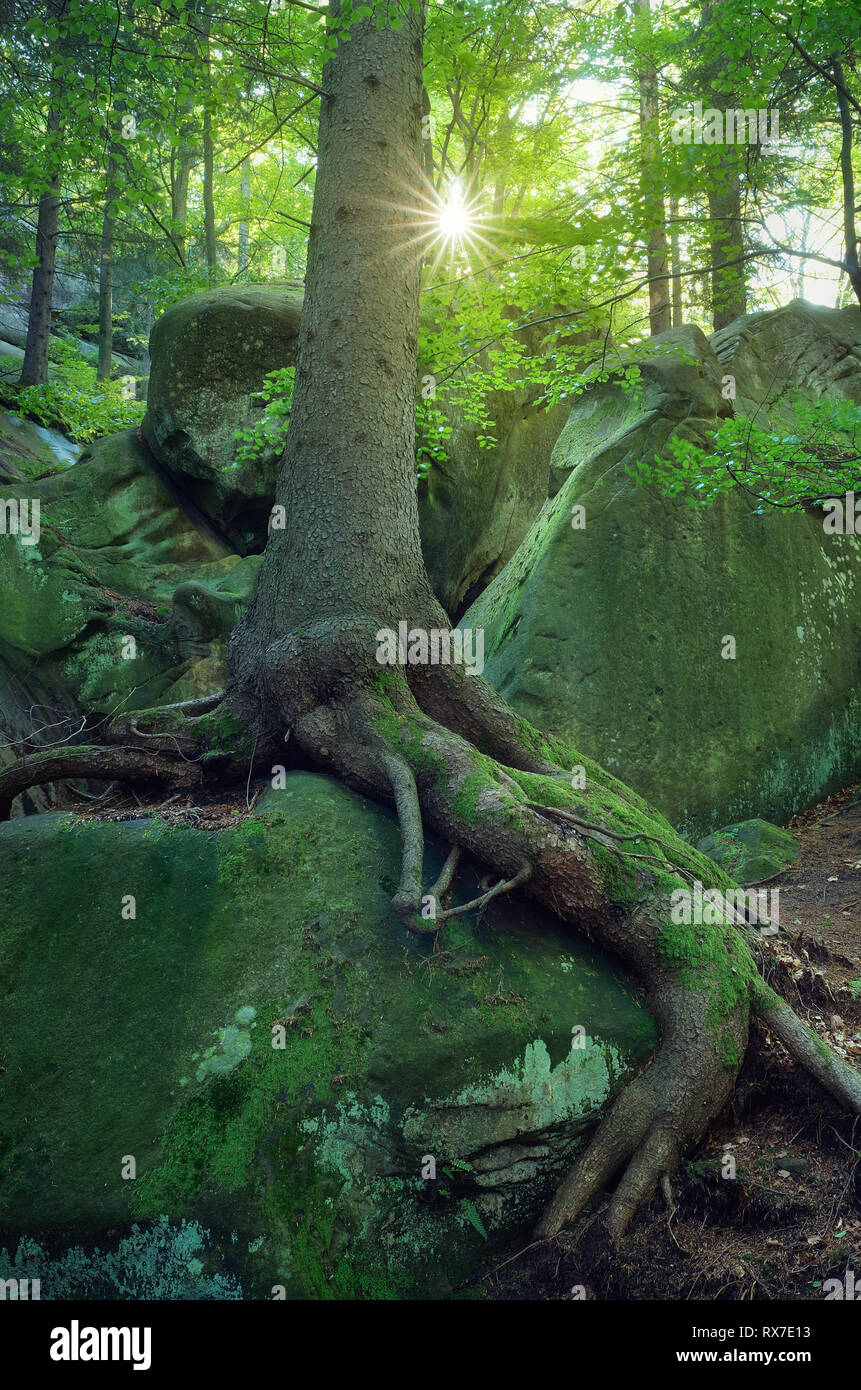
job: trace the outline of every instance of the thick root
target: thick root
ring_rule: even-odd
[[[674,1173],[683,1154],[701,1139],[713,1117],[724,1107],[732,1092],[737,1065],[715,1065],[715,1025],[704,996],[675,991],[678,997],[664,1000],[664,1014],[682,1019],[681,1028],[666,1027],[660,1048],[648,1069],[626,1087],[600,1124],[589,1144],[553,1197],[536,1228],[536,1237],[550,1238],[576,1219],[592,1199],[599,1198],[614,1176],[623,1171],[603,1218],[610,1237],[620,1240],[636,1213]],[[720,1045],[725,1057],[743,1055],[747,1040],[747,1013],[741,1006],[720,1024]]]
[[[13,800],[30,787],[77,777],[142,784],[153,782],[179,789],[200,785],[202,774],[199,764],[186,760],[174,760],[147,750],[125,747],[65,746],[23,758],[0,773],[0,822],[10,819]]]
[[[861,1116],[861,1075],[827,1045],[802,1021],[788,1004],[760,979],[753,983],[753,1005],[756,1013],[786,1047],[791,1056],[805,1068],[850,1113]]]

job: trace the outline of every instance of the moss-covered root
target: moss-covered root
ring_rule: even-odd
[[[622,1093],[555,1194],[536,1229],[537,1238],[549,1238],[578,1217],[592,1199],[600,1197],[611,1180],[620,1170],[624,1171],[602,1217],[610,1238],[620,1240],[638,1209],[648,1201],[662,1181],[674,1173],[683,1154],[701,1139],[711,1120],[729,1100],[747,1041],[748,1012],[743,999],[715,1026],[713,1004],[706,991],[688,991],[679,980],[662,998],[664,1021],[662,1044],[650,1066]]]
[[[794,1012],[789,1005],[761,980],[754,980],[752,990],[753,1006],[756,1013],[786,1047],[792,1057],[817,1079],[850,1113],[861,1115],[861,1075],[819,1038]]]
[[[28,755],[0,772],[0,821],[10,820],[13,801],[17,796],[31,787],[77,777],[144,784],[152,782],[165,786],[183,788],[198,785],[202,779],[200,764],[184,759],[172,759],[149,749],[73,745],[54,748]]]

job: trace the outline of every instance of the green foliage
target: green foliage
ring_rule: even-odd
[[[56,340],[51,344],[50,357],[54,365],[51,381],[45,384],[23,387],[6,382],[0,384],[0,399],[3,405],[45,427],[57,429],[74,442],[85,444],[103,436],[137,426],[143,417],[144,405],[139,400],[126,398],[122,381],[98,381],[95,365],[82,357],[69,341]]]
[[[641,484],[653,484],[670,496],[680,496],[689,507],[707,506],[718,496],[740,486],[756,498],[759,513],[768,506],[794,510],[861,486],[861,407],[849,401],[794,401],[793,406],[794,422],[786,433],[770,434],[742,415],[724,420],[713,434],[710,450],[678,432],[668,440],[666,456],[629,465],[626,471]]]
[[[234,431],[237,447],[236,454],[231,467],[236,468],[257,463],[267,454],[278,454],[283,449],[289,425],[296,368],[289,366],[267,373],[261,391],[254,394],[255,398],[263,404],[264,409],[259,420],[250,426]]]

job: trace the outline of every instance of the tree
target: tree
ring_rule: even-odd
[[[40,384],[48,381],[48,362],[61,200],[61,141],[64,101],[64,82],[68,79],[67,46],[68,0],[55,0],[50,12],[56,24],[48,31],[56,45],[56,56],[51,66],[46,127],[45,152],[48,169],[39,198],[36,237],[36,262],[33,272],[27,339],[20,380],[21,387]]]
[[[662,333],[671,327],[670,286],[668,276],[668,252],[665,217],[663,164],[660,145],[658,75],[654,64],[643,49],[652,36],[650,0],[634,0],[641,46],[638,58],[639,118],[642,144],[641,189],[646,218],[651,335]]]
[[[594,942],[613,952],[640,981],[661,1030],[661,1045],[650,1065],[618,1098],[542,1218],[539,1234],[551,1236],[624,1168],[604,1220],[616,1237],[728,1100],[745,1050],[751,1009],[762,1015],[794,1055],[852,1112],[861,1115],[861,1077],[817,1039],[758,975],[750,936],[720,915],[693,930],[670,911],[670,895],[694,888],[731,892],[731,880],[679,838],[664,819],[594,763],[527,724],[480,678],[456,664],[380,663],[380,634],[405,622],[412,632],[447,631],[447,617],[433,596],[421,556],[415,488],[415,410],[421,229],[416,192],[421,177],[422,15],[414,5],[393,20],[387,0],[346,30],[339,3],[330,7],[330,56],[323,75],[318,168],[291,422],[279,473],[272,528],[255,594],[230,641],[227,689],[211,699],[113,720],[106,747],[66,747],[23,760],[0,774],[0,817],[8,815],[13,797],[32,784],[81,775],[181,784],[248,776],[248,760],[261,769],[283,762],[286,736],[307,757],[363,792],[395,803],[403,837],[402,875],[393,910],[412,931],[438,932],[454,909],[441,906],[463,849],[501,875],[473,905],[520,886]],[[453,848],[439,881],[422,891],[423,824],[445,837]],[[435,919],[421,916],[422,904],[435,908]]]

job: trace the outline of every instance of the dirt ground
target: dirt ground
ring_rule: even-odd
[[[637,1222],[622,1252],[610,1252],[599,1236],[594,1211],[550,1245],[515,1249],[484,1272],[468,1292],[494,1300],[587,1299],[687,1300],[820,1299],[824,1280],[854,1269],[861,1285],[861,1123],[851,1120],[789,1057],[769,1032],[754,1022],[750,1045],[733,1101],[673,1181],[674,1213],[657,1197]],[[780,890],[780,933],[762,941],[764,975],[820,1035],[861,1068],[861,789],[853,785],[788,823],[800,846],[798,862],[766,885]],[[196,802],[185,794],[143,801],[119,788],[98,804],[81,800],[79,815],[114,820],[150,815],[207,829],[223,829],[248,813],[245,799]]]

